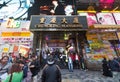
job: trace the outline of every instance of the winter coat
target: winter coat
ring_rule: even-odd
[[[30,68],[31,74],[32,72],[32,77],[36,76],[40,70],[40,64],[39,60],[35,60],[31,62],[30,67],[31,65],[35,65],[35,67],[34,68]]]
[[[103,62],[102,66],[103,70],[103,75],[106,76],[113,77],[113,75],[111,69],[110,69],[107,61],[105,60],[101,61]]]
[[[61,74],[60,69],[57,65],[53,64],[51,65],[46,65],[43,69],[42,76],[41,80],[43,81],[41,82],[61,82]]]

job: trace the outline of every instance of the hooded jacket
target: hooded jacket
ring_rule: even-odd
[[[60,68],[56,65],[53,63],[54,64],[49,64],[45,65],[45,67],[43,68],[42,75],[42,79],[41,77],[42,82],[61,82],[61,75]]]

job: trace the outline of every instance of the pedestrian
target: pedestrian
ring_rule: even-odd
[[[28,65],[27,62],[22,60],[19,60],[15,63],[18,63],[23,71],[23,78],[22,82],[31,82],[32,79],[31,78],[32,74],[29,68],[28,69]]]
[[[120,67],[119,62],[115,59],[117,58],[111,58],[108,63],[109,63],[109,66],[111,70],[113,73],[113,78],[117,76],[118,76],[118,72],[120,72]]]
[[[32,62],[31,60],[29,67],[32,74],[32,80],[33,82],[37,82],[37,76],[40,70],[40,61],[37,59],[36,55],[31,55]]]
[[[73,72],[73,63],[72,56],[73,55],[69,54],[68,59],[68,68],[70,72]]]
[[[74,53],[75,57],[75,65],[78,70],[80,68],[80,64],[79,61],[80,63],[80,58],[78,54],[76,53]]]
[[[51,54],[48,58],[47,63],[44,67],[42,71],[42,75],[41,82],[61,82],[61,72],[59,66],[55,64],[55,61],[52,55]]]
[[[14,63],[12,66],[8,76],[5,80],[1,81],[3,82],[22,82],[23,76],[23,72],[19,64],[18,63]]]
[[[7,61],[9,61],[9,57],[7,56],[3,56],[1,60],[0,61],[0,76],[6,73],[8,73],[10,69],[12,64]]]
[[[112,71],[111,70],[106,59],[107,58],[103,58],[102,65],[103,70],[103,74],[104,76],[113,77]]]

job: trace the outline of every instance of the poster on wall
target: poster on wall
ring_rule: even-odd
[[[80,16],[86,16],[87,18],[88,26],[90,26],[96,24],[97,24],[97,20],[95,14],[96,13],[79,13]]]
[[[3,45],[3,44],[0,46],[2,51],[1,53],[5,53],[9,52],[9,44],[6,43],[6,44]]]
[[[14,45],[13,52],[17,52],[19,48],[19,46],[18,45]]]
[[[113,13],[113,15],[117,24],[120,25],[120,13]]]
[[[19,22],[15,20],[13,21],[12,21],[11,25],[7,27],[6,28],[7,21],[2,22],[0,28],[0,55],[3,51],[8,53],[11,52],[15,52],[13,53],[18,54],[20,45],[29,46],[27,47],[32,47],[33,39],[33,33],[29,31],[29,29],[30,21],[19,21]],[[9,46],[8,49],[3,47],[4,45],[5,47],[6,42]],[[19,25],[18,26],[18,27],[15,26]]]
[[[104,25],[115,25],[116,24],[114,20],[113,15],[110,13],[98,13],[96,14],[98,22],[98,23]]]
[[[25,46],[20,46],[19,51],[20,54],[21,52],[22,56],[24,56],[26,59],[28,57],[28,53],[30,49],[29,47]]]

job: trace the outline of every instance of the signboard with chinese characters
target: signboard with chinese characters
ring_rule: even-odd
[[[54,16],[49,15],[45,16],[46,15],[41,16],[43,15],[34,15],[31,17],[30,30],[33,31],[78,31],[83,29],[87,29],[88,28],[86,16],[72,16],[58,15],[52,15]]]

